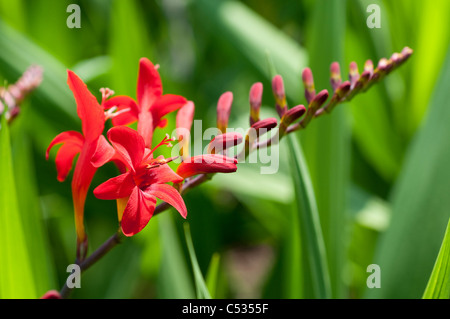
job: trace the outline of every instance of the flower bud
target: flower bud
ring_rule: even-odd
[[[262,102],[262,100],[263,86],[261,82],[256,82],[258,83],[253,84],[250,90],[250,94],[249,98],[250,102],[250,125],[252,125],[257,122],[259,121],[259,117],[260,109]]]
[[[349,79],[352,89],[355,85],[359,78],[359,71],[356,62],[352,62],[350,63],[349,72]]]
[[[311,70],[310,68],[305,68],[302,74],[302,78],[305,90],[305,97],[307,101],[308,105],[314,97],[315,95],[315,89],[312,71]]]
[[[233,100],[233,96],[232,92],[227,92],[223,93],[220,97],[218,101],[217,108],[217,126],[219,130],[223,133],[225,133],[228,126],[228,122],[230,114],[232,102]]]
[[[333,91],[335,91],[342,81],[341,79],[340,66],[338,62],[333,62],[330,67],[330,74],[331,72],[330,80]]]
[[[277,75],[273,78],[272,83],[272,88],[276,103],[276,110],[280,117],[282,117],[286,111],[287,107],[285,91],[283,80],[281,76]]]
[[[190,132],[194,116],[195,107],[193,101],[189,101],[177,112],[176,121],[176,133],[178,140],[181,144],[180,145],[180,154],[184,159],[189,157],[189,148]]]
[[[240,133],[234,132],[229,132],[222,134],[218,135],[209,143],[208,148],[208,154],[218,154],[229,148],[233,147],[241,143],[243,139],[242,135]]]

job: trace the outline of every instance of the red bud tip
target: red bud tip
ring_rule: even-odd
[[[259,121],[259,117],[260,107],[262,102],[263,86],[261,82],[258,82],[253,84],[250,90],[250,95],[249,99],[251,108],[250,109],[250,123],[251,125],[258,121]]]
[[[350,63],[349,72],[349,78],[352,88],[355,85],[359,78],[359,72],[358,67],[355,61]]]
[[[241,134],[236,132],[228,132],[228,133],[217,135],[210,143],[208,147],[208,153],[213,154],[217,154],[229,148],[237,145],[241,143],[242,143],[243,138]]]
[[[230,115],[231,107],[233,99],[233,93],[228,91],[222,94],[218,101],[217,108],[217,126],[221,132],[225,132],[227,127],[228,127],[228,120]]]
[[[327,90],[325,89],[321,91],[314,97],[314,98],[312,102],[310,103],[310,107],[313,106],[313,108],[317,110],[319,107],[323,105],[328,98],[329,94]],[[349,82],[345,82],[343,83],[347,83]]]
[[[51,290],[47,292],[39,299],[62,299],[60,293],[58,291],[54,290]]]
[[[336,93],[339,99],[339,100],[343,98],[349,92],[351,88],[351,83],[349,81],[345,81],[337,88]]]
[[[279,75],[277,75],[273,78],[272,83],[272,87],[274,94],[277,99],[282,100],[285,96],[285,92],[283,80],[281,76]]]
[[[259,108],[261,105],[263,90],[263,86],[261,82],[258,82],[253,84],[250,90],[250,104],[252,107],[253,108]]]
[[[251,127],[252,128],[256,130],[263,129],[265,128],[268,131],[276,127],[277,125],[277,119],[275,118],[266,118],[268,119],[261,120],[253,124]]]
[[[302,78],[305,90],[305,98],[309,104],[314,97],[315,95],[315,89],[312,71],[311,70],[310,68],[305,68],[302,73]]]
[[[372,60],[367,60],[365,63],[364,67],[364,71],[366,71],[370,72],[371,75],[373,72],[374,67],[373,64]]]
[[[300,118],[306,111],[306,108],[303,106],[305,105],[299,105],[293,107],[287,111],[282,120],[283,124],[288,125]]]
[[[403,59],[407,59],[411,54],[412,56],[413,51],[412,49],[408,47],[404,47],[401,53],[403,57]]]
[[[386,58],[382,58],[381,60],[380,58],[377,68],[380,70],[384,70],[388,67],[389,63],[389,62]]]
[[[281,118],[283,116],[287,109],[286,99],[284,85],[282,77],[279,75],[277,75],[273,78],[272,83],[272,88],[273,92],[276,102],[276,108],[277,112]]]
[[[338,62],[333,62],[330,67],[330,75],[331,73],[330,79],[331,85],[334,91],[335,91],[338,86],[340,85],[342,80],[341,79],[340,66]]]

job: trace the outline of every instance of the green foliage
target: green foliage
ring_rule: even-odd
[[[57,182],[53,150],[49,161],[45,160],[45,149],[58,133],[82,128],[67,81],[67,67],[75,71],[99,100],[101,86],[135,98],[139,58],[147,57],[159,66],[165,93],[182,94],[195,103],[195,118],[203,121],[203,130],[215,124],[217,99],[224,91],[232,91],[234,96],[229,126],[247,128],[249,111],[248,94],[251,85],[259,80],[264,86],[261,118],[276,117],[271,82],[274,70],[283,76],[289,107],[304,103],[301,73],[304,67],[312,68],[317,92],[329,88],[330,62],[340,61],[342,79],[347,80],[349,62],[356,61],[361,74],[366,59],[376,62],[409,45],[415,52],[408,61],[382,81],[329,114],[313,120],[307,128],[270,149],[280,155],[278,173],[263,176],[259,170],[262,164],[240,163],[236,174],[219,175],[185,195],[191,234],[183,230],[181,217],[170,211],[154,217],[144,231],[113,250],[82,277],[82,288],[74,290],[73,298],[154,298],[235,297],[243,294],[231,281],[238,264],[229,257],[236,248],[268,247],[260,257],[264,262],[245,270],[252,278],[251,296],[278,298],[448,298],[448,220],[450,168],[449,120],[450,28],[442,23],[450,12],[448,0],[429,2],[416,0],[296,1],[221,0],[167,1],[80,0],[82,28],[68,29],[66,3],[49,0],[0,1],[0,87],[15,82],[28,66],[36,63],[45,69],[42,84],[22,103],[20,115],[8,126],[3,118],[0,133],[0,298],[38,298],[51,289],[59,289],[67,277],[66,267],[75,261],[75,236],[70,182],[72,175],[63,183]],[[97,171],[88,194],[85,215],[90,254],[118,228],[115,202],[97,200],[91,190],[118,172],[110,163]],[[381,266],[381,288],[366,289],[367,265],[374,263]],[[380,5],[382,28],[370,30],[366,25],[368,4]],[[163,136],[163,130],[156,130],[155,137]],[[172,115],[168,128],[175,128]],[[267,67],[267,56],[273,67]]]

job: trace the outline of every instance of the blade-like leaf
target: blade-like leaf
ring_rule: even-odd
[[[450,219],[446,231],[437,259],[427,286],[423,296],[424,299],[450,299]]]
[[[158,298],[165,298],[182,299],[186,298],[191,299],[195,297],[195,290],[192,283],[187,266],[183,257],[183,253],[172,217],[169,213],[165,213],[158,217],[159,231],[161,238],[162,251],[161,260],[160,272],[158,276]]]
[[[13,168],[9,130],[5,118],[2,116],[0,132],[0,168],[1,172],[0,177],[0,250],[0,298],[37,298],[35,278],[33,276],[32,263],[33,261],[26,244],[28,235],[25,231],[21,218],[18,203],[18,197],[16,191],[16,185],[13,173]]]
[[[450,133],[450,109],[448,105],[450,94],[448,87],[450,80],[450,47],[447,52],[446,61],[431,101],[427,118],[408,151],[404,167],[392,192],[392,216],[391,225],[380,242],[374,262],[380,266],[382,273],[382,284],[380,289],[373,289],[368,292],[368,297],[377,298],[418,298],[422,296],[438,252],[449,217],[450,198],[447,193],[450,188],[450,170],[448,164],[450,156],[450,139],[446,138]]]
[[[324,242],[314,192],[305,160],[299,142],[295,136],[289,135],[286,139],[288,141],[292,172],[294,183],[300,223],[300,229],[302,248],[302,256],[305,267],[303,274],[304,277],[310,280],[313,291],[306,294],[316,298],[331,298],[331,294],[330,279]]]
[[[347,241],[345,229],[345,224],[348,219],[346,215],[346,204],[350,170],[349,160],[350,156],[350,131],[346,119],[349,105],[340,105],[332,114],[314,121],[300,134],[312,182],[317,199],[318,210],[326,249],[333,297],[343,297],[344,291],[342,278],[345,256],[345,245]],[[316,90],[329,89],[330,64],[337,60],[342,66],[343,56],[343,48],[346,20],[345,16],[346,1],[335,0],[331,1],[321,0],[315,2],[312,24],[307,45],[310,55],[310,67],[313,73]]]
[[[47,236],[47,230],[45,226],[38,196],[38,191],[36,182],[35,169],[31,149],[31,144],[28,132],[24,126],[27,122],[21,121],[28,109],[22,113],[20,118],[14,124],[16,130],[12,130],[14,141],[13,155],[15,174],[14,174],[18,192],[24,196],[26,196],[26,200],[21,200],[18,202],[24,231],[26,235],[26,242],[31,260],[33,261],[33,265],[32,269],[36,283],[36,290],[39,295],[43,295],[46,291],[56,288],[55,277],[55,272],[53,268],[53,264],[49,254],[49,239]]]
[[[211,299],[211,297],[200,269],[195,252],[194,247],[191,236],[189,224],[185,222],[184,227],[186,242],[189,252],[191,262],[193,270],[195,280],[196,292],[197,299]]]
[[[270,78],[271,76],[266,64],[266,54],[269,53],[272,58],[276,68],[284,77],[287,92],[291,92],[291,96],[296,100],[300,100],[300,91],[299,89],[302,69],[305,67],[307,59],[306,53],[298,44],[246,6],[238,1],[217,1],[201,0],[192,2],[204,22],[208,24],[208,29],[220,35],[234,46],[238,50],[265,75]]]
[[[214,253],[211,259],[211,261],[209,265],[206,277],[206,283],[207,291],[209,291],[211,298],[215,298],[216,296],[216,291],[219,278],[219,277],[220,255],[218,253]]]

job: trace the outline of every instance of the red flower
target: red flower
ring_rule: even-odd
[[[162,118],[167,114],[180,108],[188,102],[183,96],[168,94],[162,95],[162,84],[161,79],[156,67],[146,58],[140,58],[137,88],[137,103],[131,98],[127,96],[118,96],[110,99],[103,104],[106,110],[116,105],[118,114],[112,121],[114,126],[123,125],[127,125],[138,120],[138,132],[144,138],[145,146],[151,148],[153,132],[158,127],[164,128],[167,124],[167,120]]]
[[[112,144],[116,155],[124,164],[128,169],[126,173],[120,175],[110,179],[94,189],[94,194],[98,199],[110,200],[128,198],[126,206],[121,219],[121,226],[123,233],[127,236],[131,236],[136,234],[144,228],[152,217],[156,204],[157,197],[175,207],[181,215],[186,219],[187,212],[185,204],[179,192],[173,187],[167,184],[168,182],[179,183],[184,179],[172,171],[166,163],[169,161],[161,157],[154,159],[152,155],[153,151],[146,148],[144,140],[138,133],[132,129],[125,126],[112,127],[108,132],[108,139]],[[99,166],[111,159],[111,155],[103,156],[99,155],[94,165]],[[164,140],[157,147],[168,142]]]
[[[87,246],[87,239],[84,227],[84,208],[87,192],[93,177],[97,169],[91,163],[91,158],[97,148],[97,144],[101,144],[106,142],[102,134],[104,128],[105,116],[102,106],[97,101],[80,78],[76,74],[69,70],[68,73],[68,83],[69,87],[73,93],[77,104],[77,112],[82,122],[82,130],[83,134],[75,131],[70,131],[64,132],[56,136],[50,144],[47,150],[46,156],[48,160],[50,149],[57,144],[63,144],[58,151],[55,159],[58,176],[58,181],[64,181],[72,167],[72,163],[75,156],[79,153],[72,180],[72,194],[74,206],[76,232],[77,234],[77,257],[81,259],[85,257]]]

